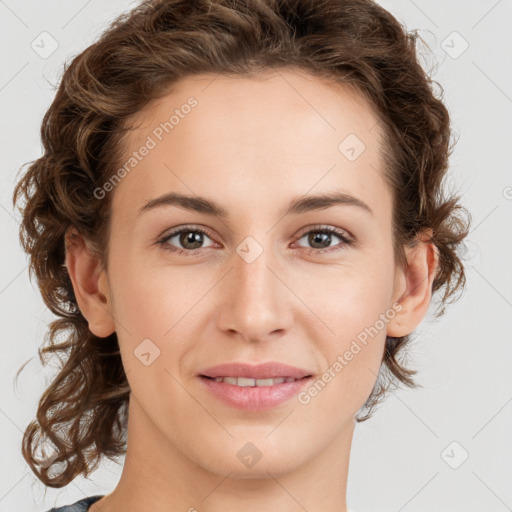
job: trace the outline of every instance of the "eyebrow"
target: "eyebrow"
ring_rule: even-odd
[[[140,208],[137,215],[162,206],[176,206],[187,210],[205,214],[223,219],[229,217],[228,211],[222,206],[214,201],[198,196],[191,196],[178,193],[172,192],[153,199],[148,202]],[[373,216],[374,214],[370,207],[363,201],[347,193],[341,192],[332,192],[317,195],[305,196],[292,200],[283,214],[285,216],[291,214],[296,214],[325,209],[335,205],[350,205],[358,207]]]

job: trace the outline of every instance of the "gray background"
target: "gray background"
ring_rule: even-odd
[[[437,323],[432,321],[432,309],[418,330],[410,352],[409,365],[419,370],[418,380],[425,388],[393,392],[370,421],[356,426],[348,482],[348,504],[357,512],[412,512],[429,511],[500,512],[512,509],[512,383],[510,378],[512,347],[510,339],[512,296],[510,222],[512,218],[511,127],[512,102],[511,37],[512,4],[510,0],[435,1],[389,0],[380,2],[411,30],[417,29],[432,51],[422,50],[424,67],[438,66],[433,76],[442,86],[454,129],[460,138],[451,160],[451,185],[464,193],[463,203],[473,214],[473,225],[465,249],[468,282],[466,292]],[[67,0],[0,0],[1,71],[0,76],[1,115],[0,228],[1,232],[0,299],[1,352],[0,363],[0,512],[43,511],[56,504],[68,504],[89,495],[108,493],[116,486],[122,467],[107,461],[89,479],[77,478],[64,489],[45,489],[26,464],[19,451],[23,429],[34,417],[39,396],[51,379],[52,368],[42,368],[36,353],[52,317],[41,300],[35,282],[29,281],[26,257],[17,242],[18,216],[11,207],[12,190],[18,168],[41,155],[39,132],[42,117],[52,99],[64,63],[94,41],[113,18],[137,4],[126,0]],[[51,55],[40,54],[52,50],[52,41],[41,33],[46,30],[59,45]],[[31,357],[15,387],[14,372]]]

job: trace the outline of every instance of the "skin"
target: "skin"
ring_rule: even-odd
[[[183,79],[166,95],[137,114],[136,127],[124,141],[127,157],[140,147],[154,128],[194,95],[199,104],[113,189],[109,265],[104,270],[80,237],[68,248],[66,261],[80,309],[94,334],[103,338],[117,331],[123,364],[131,387],[127,454],[118,486],[89,509],[94,512],[135,511],[193,511],[224,512],[228,510],[297,512],[346,511],[346,486],[355,418],[374,387],[387,337],[409,335],[427,314],[438,256],[434,245],[425,242],[406,250],[408,265],[404,271],[394,263],[392,241],[392,196],[382,174],[380,125],[368,102],[346,87],[325,82],[302,71],[286,69],[251,78],[204,75]],[[349,348],[358,335],[399,302],[401,309],[307,405],[294,398],[271,410],[256,412],[235,410],[209,394],[196,375],[199,370],[225,362],[241,361],[253,364],[275,360],[307,369],[318,378]],[[230,215],[223,219],[169,205],[137,213],[149,201],[170,191],[205,197],[222,205]],[[368,204],[373,214],[353,205],[336,205],[320,210],[282,216],[290,201],[303,196],[343,190]],[[195,254],[181,255],[167,251],[157,241],[174,228],[192,224],[210,230],[197,251],[176,235],[167,244]],[[355,243],[346,246],[336,235],[316,246],[305,235],[319,226],[336,228],[352,236]],[[348,134],[355,134],[367,147],[355,161],[348,160],[337,148]],[[151,339],[161,354],[147,367],[133,353],[144,339]],[[235,251],[251,235],[264,251],[250,264]],[[263,455],[255,465],[247,468],[236,455],[250,441]]]

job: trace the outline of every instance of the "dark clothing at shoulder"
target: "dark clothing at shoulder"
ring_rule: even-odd
[[[86,512],[90,505],[97,501],[105,495],[96,495],[94,496],[87,497],[76,502],[72,504],[63,506],[56,508],[52,508],[45,512]]]

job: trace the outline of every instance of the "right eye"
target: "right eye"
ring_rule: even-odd
[[[205,230],[201,228],[190,226],[185,226],[171,232],[157,242],[162,246],[162,248],[165,250],[187,256],[194,251],[193,255],[198,253],[194,252],[202,248],[201,246],[204,242],[204,237],[210,238],[209,233]],[[173,244],[169,243],[173,238],[177,239],[175,243],[181,244],[182,248],[177,248],[173,247]]]

